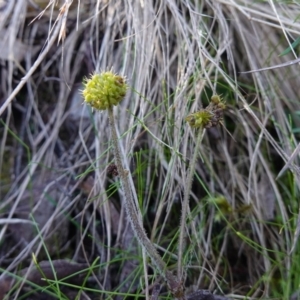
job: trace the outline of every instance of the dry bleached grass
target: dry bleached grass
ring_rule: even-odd
[[[71,106],[72,99],[84,75],[110,67],[126,76],[132,89],[116,111],[126,162],[133,173],[132,185],[142,184],[137,179],[143,177],[142,189],[137,189],[149,234],[173,265],[176,261],[176,244],[166,251],[171,241],[170,233],[179,223],[180,202],[185,185],[188,163],[193,151],[194,133],[185,123],[184,118],[204,105],[212,93],[222,93],[228,104],[224,125],[231,135],[223,128],[207,130],[203,141],[191,201],[192,219],[188,227],[191,240],[188,256],[185,261],[189,284],[217,290],[239,297],[249,291],[252,298],[273,296],[272,280],[263,280],[253,287],[263,274],[270,276],[276,272],[288,277],[294,256],[284,256],[292,250],[294,226],[298,207],[288,199],[289,187],[283,188],[275,178],[297,144],[297,137],[291,131],[290,113],[299,110],[299,65],[270,71],[243,75],[238,72],[274,65],[296,58],[295,52],[281,57],[277,56],[288,46],[288,40],[300,36],[300,26],[297,22],[300,12],[299,5],[273,2],[233,1],[75,1],[50,1],[49,5],[33,23],[28,24],[39,12],[24,1],[8,2],[1,11],[0,27],[2,40],[9,50],[1,58],[1,118],[8,127],[1,127],[1,143],[0,158],[1,178],[9,186],[1,185],[1,225],[0,266],[13,273],[18,265],[28,266],[32,250],[41,261],[46,255],[39,252],[47,234],[54,231],[60,234],[56,239],[58,246],[50,251],[53,241],[46,245],[52,258],[67,257],[79,261],[91,261],[100,255],[103,271],[93,284],[108,291],[115,289],[123,280],[115,281],[116,273],[122,278],[139,266],[141,261],[132,260],[119,270],[107,263],[119,255],[115,249],[127,250],[133,242],[130,229],[124,230],[126,218],[122,209],[118,210],[118,194],[109,197],[108,185],[113,181],[106,176],[105,169],[112,159],[108,143],[108,122],[106,114],[82,115],[83,106]],[[40,235],[36,234],[30,240],[13,241],[14,229],[8,226],[22,205],[29,183],[32,188],[35,204],[46,202],[45,191],[50,191],[53,184],[59,192],[57,196],[48,192],[57,204],[39,225]],[[220,195],[224,196],[235,213],[225,214],[226,222],[216,223],[215,218],[219,213],[212,199]],[[138,283],[133,277],[128,284],[118,290],[123,292],[134,291]],[[145,150],[138,169],[137,154],[141,149]],[[70,217],[79,224],[68,230]],[[91,184],[86,179],[90,167],[93,180]],[[299,127],[299,121],[295,118],[293,127]],[[26,216],[19,215],[20,220],[28,220]],[[18,138],[12,137],[11,130]],[[276,250],[275,254],[266,249]],[[295,190],[299,183],[295,180]]]

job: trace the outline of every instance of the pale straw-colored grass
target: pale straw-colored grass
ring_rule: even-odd
[[[285,68],[247,74],[241,72],[280,64],[296,58],[296,52],[279,56],[300,34],[299,16],[300,8],[298,4],[289,4],[282,1],[193,1],[187,0],[141,1],[50,1],[45,10],[37,10],[24,0],[8,2],[0,13],[0,35],[8,51],[1,58],[1,99],[0,116],[7,127],[1,126],[0,170],[9,187],[1,185],[0,266],[13,273],[18,264],[29,265],[30,253],[42,248],[42,241],[55,219],[61,220],[61,214],[67,214],[79,224],[73,237],[50,254],[54,257],[63,248],[70,258],[92,260],[99,256],[106,265],[101,278],[94,276],[103,289],[112,291],[121,283],[115,281],[117,271],[109,265],[117,253],[116,248],[127,250],[132,245],[135,256],[140,252],[132,244],[132,232],[126,226],[126,217],[120,202],[122,195],[117,193],[109,197],[108,186],[114,182],[106,176],[105,168],[112,161],[107,114],[80,113],[87,108],[79,104],[76,111],[70,105],[83,77],[92,72],[110,68],[127,76],[131,88],[121,105],[115,111],[127,167],[133,173],[131,182],[145,218],[144,222],[149,235],[173,266],[177,261],[176,242],[173,238],[180,221],[180,206],[185,186],[189,160],[193,153],[195,134],[184,121],[186,115],[206,105],[212,94],[221,93],[228,105],[223,126],[207,130],[201,145],[190,202],[189,250],[184,260],[189,284],[230,294],[238,300],[247,292],[253,299],[261,297],[275,297],[272,284],[272,275],[275,271],[287,280],[289,272],[293,270],[291,250],[298,211],[293,191],[289,191],[287,171],[276,181],[280,169],[288,162],[288,167],[297,173],[298,157],[289,158],[298,143],[299,136],[291,131],[291,127],[299,128],[300,124],[294,113],[299,110],[299,65],[295,64]],[[36,177],[44,177],[42,192],[50,183],[57,184],[60,174],[67,192],[56,200],[56,207],[35,240],[18,248],[10,239],[9,230],[28,185],[34,189]],[[78,186],[82,193],[87,170],[91,170],[92,181],[84,197],[72,193]],[[213,199],[221,196],[225,198],[233,213],[225,214],[215,203]],[[117,291],[133,293],[140,281],[132,279],[133,287],[126,285]],[[48,178],[43,172],[49,168],[58,176]],[[137,166],[137,153],[141,154],[143,166]],[[13,45],[24,44],[25,52],[17,49]],[[141,264],[141,260],[130,259],[134,266]],[[144,181],[138,187],[138,172]],[[295,180],[293,189],[298,190],[299,180]],[[223,212],[220,224],[215,218]],[[144,276],[148,274],[149,269],[144,268]]]

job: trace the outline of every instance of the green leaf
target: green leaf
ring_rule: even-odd
[[[300,37],[299,37],[291,44],[291,48],[290,46],[284,50],[280,55],[279,53],[279,57],[283,56],[287,54],[293,50],[291,49],[295,49],[300,43]]]

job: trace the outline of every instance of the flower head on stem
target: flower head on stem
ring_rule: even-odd
[[[149,239],[146,233],[141,220],[142,219],[140,211],[136,208],[129,180],[129,171],[125,170],[123,166],[124,159],[121,154],[120,148],[113,111],[113,106],[119,104],[121,100],[125,97],[128,86],[125,82],[125,78],[109,71],[100,74],[96,73],[84,81],[84,89],[82,93],[84,97],[85,102],[97,110],[108,110],[109,122],[111,130],[111,139],[113,146],[116,167],[116,171],[120,179],[122,188],[124,193],[124,203],[126,212],[132,228],[139,243],[146,251],[161,274],[167,282],[170,290],[177,299],[184,299],[184,292],[183,283],[167,269],[167,266],[153,244]]]
[[[180,231],[178,245],[178,255],[177,272],[182,280],[184,275],[182,265],[184,251],[186,246],[185,244],[186,230],[187,216],[189,209],[189,202],[192,185],[195,169],[196,162],[198,157],[198,151],[204,134],[206,129],[211,127],[216,126],[221,123],[222,119],[223,113],[226,107],[220,96],[215,95],[211,97],[211,101],[207,107],[189,115],[185,119],[189,124],[193,128],[197,129],[196,136],[196,143],[193,150],[193,155],[191,159],[186,180],[185,184],[184,197],[182,204],[182,209],[180,227]]]
[[[92,107],[98,110],[105,110],[111,107],[119,104],[125,96],[128,86],[127,86],[125,77],[115,74],[111,71],[107,71],[105,72],[92,74],[90,77],[84,80],[84,88],[82,92],[84,97],[84,101]]]
[[[185,120],[187,121],[192,128],[210,128],[218,125],[222,120],[223,111],[225,110],[226,106],[224,102],[219,95],[215,95],[211,97],[211,100],[208,106],[204,109],[202,109],[195,113],[193,113],[187,116]]]

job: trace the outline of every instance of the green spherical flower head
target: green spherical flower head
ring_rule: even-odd
[[[226,105],[220,96],[216,95],[215,95],[211,97],[211,100],[208,106],[204,109],[202,109],[195,113],[193,113],[187,116],[185,120],[187,121],[192,128],[197,128],[195,129],[204,128],[210,128],[216,126],[221,123],[222,119],[223,112],[226,108]]]
[[[200,111],[191,114],[186,117],[185,119],[189,124],[192,128],[206,128],[208,124],[209,124],[212,117],[212,114],[208,111],[204,110],[200,110]]]
[[[125,96],[128,86],[127,86],[125,78],[110,71],[105,72],[92,74],[90,78],[86,78],[84,81],[84,89],[82,93],[84,97],[84,101],[89,104],[93,108],[100,110],[105,110],[115,105],[115,106],[119,104]]]

